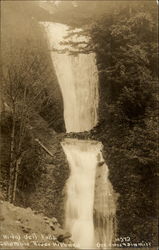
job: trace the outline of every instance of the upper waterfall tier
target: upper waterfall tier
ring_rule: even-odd
[[[78,53],[75,55],[68,53],[73,50],[77,52],[77,49],[71,47],[71,45],[65,45],[61,43],[70,41],[71,38],[66,38],[69,34],[69,27],[65,25],[56,23],[43,23],[46,30],[53,63],[59,83],[62,92],[64,103],[64,115],[66,130],[68,132],[80,132],[87,131],[93,128],[97,123],[97,112],[99,95],[98,92],[98,73],[96,65],[95,54],[93,53],[86,54],[82,53]],[[86,46],[84,45],[88,38],[89,37],[80,36],[76,34],[71,39],[72,43],[76,42],[80,44],[80,48]],[[73,31],[77,33],[82,30],[77,29]]]

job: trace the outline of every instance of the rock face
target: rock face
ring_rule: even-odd
[[[49,218],[40,213],[36,212],[29,208],[25,208],[17,207],[7,202],[0,202],[0,208],[1,214],[0,218],[1,226],[1,241],[2,247],[13,247],[23,248],[32,248],[36,247],[38,249],[43,247],[41,246],[46,246],[52,249],[58,248],[58,245],[62,243],[69,244],[69,247],[74,247],[71,238],[71,234],[62,229],[56,218]]]
[[[116,209],[117,195],[114,191],[111,182],[110,182],[108,177],[109,173],[108,167],[104,161],[102,154],[99,154],[98,161],[99,161],[96,170],[95,192],[94,203],[94,219],[96,238],[100,243],[104,242],[108,247],[112,243],[115,237],[116,229]]]

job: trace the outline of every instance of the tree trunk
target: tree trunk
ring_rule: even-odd
[[[14,149],[15,133],[15,118],[13,114],[13,121],[11,135],[10,151],[10,159],[9,174],[8,189],[7,197],[9,202],[11,202],[12,187],[13,181],[14,165]]]
[[[19,169],[20,163],[21,165],[22,156],[21,156],[16,160],[15,167],[15,171],[14,175],[15,173],[14,178],[13,188],[12,203],[16,202],[15,201],[16,195],[17,185],[18,175]]]
[[[39,145],[52,157],[53,157],[53,154],[41,143],[39,139],[36,138],[35,141],[38,142]]]

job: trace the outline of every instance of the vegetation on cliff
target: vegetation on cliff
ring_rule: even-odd
[[[157,95],[157,33],[156,10],[155,5],[145,4],[140,3],[140,8],[133,4],[114,11],[110,16],[105,16],[94,25],[91,31],[92,43],[92,48],[96,52],[100,83],[100,102],[99,112],[100,120],[95,132],[95,138],[102,141],[104,146],[104,156],[110,170],[110,179],[115,189],[120,195],[118,202],[118,210],[117,214],[118,224],[118,235],[129,235],[133,241],[151,241],[155,246],[157,237],[157,161],[157,108],[158,104]]]
[[[67,176],[68,169],[60,143],[65,130],[63,114],[63,104],[62,97],[56,76],[52,66],[51,60],[43,30],[38,20],[33,17],[35,14],[31,7],[33,3],[26,5],[19,2],[16,4],[14,3],[2,2],[2,59],[1,70],[2,74],[1,115],[1,189],[3,198],[15,204],[25,206],[30,206],[43,211],[50,216],[56,216],[63,219],[62,202],[62,191],[65,180]],[[47,192],[43,195],[49,199],[38,196],[36,200],[31,194],[37,192],[38,184],[42,177],[44,172],[46,173],[46,184],[50,176],[50,172],[47,173],[46,164],[50,164],[54,170],[52,174],[52,181],[49,189],[42,188]],[[50,157],[44,149],[45,147],[51,151],[54,157]],[[63,172],[59,175],[59,168]],[[17,7],[22,10],[17,12]],[[60,136],[55,134],[61,132]],[[51,187],[54,193],[50,192]],[[47,208],[46,203],[50,203]],[[53,148],[49,147],[53,144]]]

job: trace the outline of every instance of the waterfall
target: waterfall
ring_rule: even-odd
[[[97,160],[97,156],[100,150],[101,146],[99,142],[92,141],[88,141],[73,139],[66,139],[62,144],[63,148],[68,160],[71,170],[71,174],[66,186],[67,190],[66,215],[66,228],[72,233],[73,239],[76,243],[80,244],[80,248],[90,248],[94,247],[95,243],[94,227],[93,222],[94,193],[95,181],[96,170]]]
[[[97,123],[97,118],[98,98],[98,74],[95,59],[95,55],[92,53],[86,54],[82,53],[71,56],[69,52],[61,53],[62,50],[71,49],[71,45],[63,45],[59,42],[63,41],[69,32],[68,26],[60,24],[54,23],[45,23],[45,28],[47,32],[50,50],[51,50],[51,56],[53,63],[57,76],[63,97],[64,103],[64,117],[66,129],[67,132],[79,132],[88,131],[94,127]],[[82,36],[77,36],[73,37],[73,42],[85,42],[87,39]],[[79,29],[75,29],[76,33],[82,31]],[[74,52],[76,50],[73,48]]]
[[[73,241],[81,247],[79,248],[88,249],[95,248],[97,242],[103,244],[107,247],[111,247],[115,234],[116,196],[108,177],[108,168],[102,156],[102,145],[100,142],[91,140],[65,139],[61,144],[68,161],[70,169],[70,176],[66,184],[66,192],[67,194],[65,212],[65,226],[68,231],[71,232]],[[64,116],[67,133],[72,132],[78,132],[89,131],[96,125],[98,120],[97,113],[99,97],[98,90],[98,75],[94,53],[85,54],[83,53],[73,53],[78,51],[77,47],[72,47],[71,43],[67,44],[69,32],[69,27],[62,24],[44,22],[43,24],[47,33],[52,60],[63,96],[64,104]],[[80,36],[75,34],[81,32],[81,29],[75,29],[71,42],[78,42],[81,50],[85,46],[85,42],[88,41],[88,37]],[[73,52],[70,55],[69,51]]]

